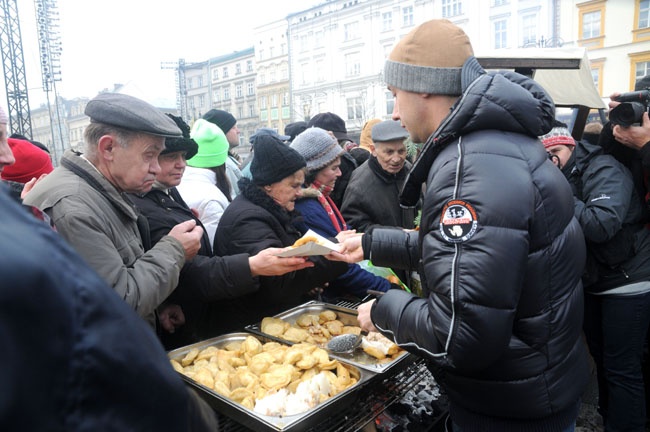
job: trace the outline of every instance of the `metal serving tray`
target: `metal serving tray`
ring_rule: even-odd
[[[357,310],[327,303],[311,301],[274,316],[291,324],[295,324],[298,317],[303,314],[307,313],[317,315],[321,312],[328,310],[334,311],[337,315],[338,319],[345,325],[349,325],[358,326]],[[330,352],[331,357],[374,373],[380,373],[384,372],[411,354],[403,351],[401,355],[389,362],[383,362],[365,352],[360,348],[351,353],[336,353]],[[261,322],[245,326],[245,330],[260,336],[291,345],[292,342],[262,332],[261,327]]]
[[[355,391],[364,386],[373,375],[359,368],[360,379],[357,383],[338,394],[319,404],[315,407],[303,413],[282,417],[265,416],[249,409],[180,373],[183,380],[191,387],[214,409],[220,413],[255,431],[288,431],[295,432],[305,430],[317,424],[342,407],[354,402],[361,392]],[[195,348],[201,350],[211,346],[222,347],[232,342],[244,341],[249,336],[257,337],[262,343],[273,341],[273,339],[244,332],[237,332],[224,335],[173,350],[167,353],[170,360],[180,361],[191,350]],[[350,363],[339,360],[343,363]]]

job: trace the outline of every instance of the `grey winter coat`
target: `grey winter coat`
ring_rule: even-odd
[[[87,161],[75,152],[68,150],[62,158],[62,164],[35,186],[25,199],[25,204],[35,206],[49,215],[57,230],[124,301],[135,309],[138,314],[154,325],[155,321],[154,311],[169,295],[177,285],[180,271],[185,261],[184,251],[180,242],[169,236],[165,236],[145,253],[138,227],[136,210],[130,202]]]

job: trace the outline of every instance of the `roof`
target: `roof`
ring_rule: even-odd
[[[595,109],[604,109],[608,107],[600,96],[594,83],[586,48],[526,48],[524,49],[500,49],[477,57],[480,64],[486,69],[513,69],[518,72],[531,76],[547,91],[557,107],[575,107],[580,106]]]

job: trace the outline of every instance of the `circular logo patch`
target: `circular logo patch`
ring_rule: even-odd
[[[440,221],[440,233],[446,241],[453,243],[458,243],[466,241],[472,237],[476,231],[478,223],[476,212],[470,204],[461,200],[452,200],[447,203],[443,209]]]

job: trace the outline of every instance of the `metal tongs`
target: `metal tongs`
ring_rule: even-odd
[[[352,352],[361,345],[363,337],[368,335],[368,331],[362,330],[359,335],[353,334],[344,334],[333,337],[327,344],[327,349],[335,353],[348,353]],[[378,298],[384,295],[384,292],[373,290],[367,290],[367,295],[361,301],[362,303],[367,301],[374,297]]]

